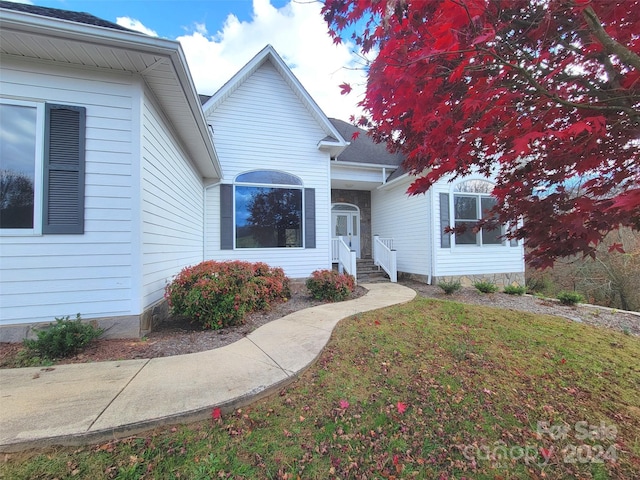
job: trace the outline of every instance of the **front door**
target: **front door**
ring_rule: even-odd
[[[332,236],[335,237],[343,236],[345,241],[356,254],[357,259],[361,257],[360,246],[360,215],[359,208],[354,205],[341,203],[332,205]]]

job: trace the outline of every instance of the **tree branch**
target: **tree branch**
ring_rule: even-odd
[[[585,9],[583,14],[588,25],[596,37],[607,51],[608,52],[617,56],[620,60],[640,71],[640,56],[619,43],[607,34],[591,5]]]
[[[544,96],[549,98],[562,105],[573,108],[580,109],[586,109],[598,111],[623,111],[633,117],[640,117],[640,112],[633,108],[616,105],[595,105],[588,103],[578,103],[562,98],[556,93],[551,92],[535,79],[527,69],[521,66],[512,63],[505,59],[494,51],[486,49],[477,48],[492,56],[503,66],[510,68],[519,72],[534,89]]]

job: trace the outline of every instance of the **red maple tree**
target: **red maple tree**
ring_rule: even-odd
[[[368,67],[367,93],[360,103],[366,115],[353,121],[370,129],[373,138],[406,155],[405,168],[417,176],[408,193],[421,194],[440,178],[454,179],[475,172],[495,176],[495,221],[510,226],[507,237],[527,240],[529,265],[540,268],[552,265],[557,258],[573,254],[595,255],[595,248],[606,233],[624,225],[640,231],[640,35],[640,0],[326,0],[322,11],[336,42],[353,32],[350,37],[364,51],[376,54]],[[341,86],[344,94],[350,90],[348,85]]]

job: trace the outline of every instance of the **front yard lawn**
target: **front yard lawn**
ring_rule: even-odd
[[[365,478],[483,479],[636,478],[640,477],[640,338],[547,316],[419,298],[410,303],[343,320],[319,360],[294,383],[271,398],[225,415],[215,411],[209,421],[151,431],[138,436],[98,445],[9,455],[0,467],[0,478],[286,478],[290,479]]]

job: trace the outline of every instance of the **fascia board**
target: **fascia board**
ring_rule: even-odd
[[[372,163],[350,162],[342,161],[338,160],[332,160],[332,166],[342,166],[346,168],[371,168],[382,169],[395,170],[400,167],[394,164],[378,164]]]

